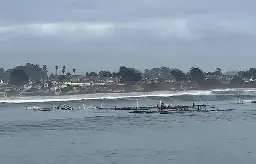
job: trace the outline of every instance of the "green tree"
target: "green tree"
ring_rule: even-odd
[[[256,68],[250,68],[249,71],[246,72],[250,72],[249,73],[251,76],[251,78],[256,78]]]
[[[205,79],[205,77],[204,73],[200,68],[196,67],[192,67],[190,70],[189,75],[190,73],[191,80],[195,82],[200,85],[204,83]]]
[[[47,79],[48,77],[47,73],[48,75],[48,70],[47,65],[43,65],[42,75],[43,73],[42,77],[43,75],[43,79]]]
[[[66,66],[63,66],[62,69],[62,74],[64,75],[66,71]]]
[[[215,72],[215,76],[216,75],[222,76],[223,74],[222,73],[222,69],[220,68],[216,68]]]
[[[117,72],[113,72],[112,75],[112,77],[118,77],[119,75],[119,73]]]
[[[10,75],[9,84],[19,86],[21,86],[25,84],[29,81],[29,76],[28,76],[23,68],[14,68],[10,73]]]
[[[67,72],[65,76],[66,80],[70,80],[72,75],[70,72]]]
[[[69,77],[71,76],[71,73],[69,72],[67,72],[66,76]]]
[[[97,77],[98,76],[96,72],[90,72],[89,76],[93,77]]]
[[[2,80],[5,74],[5,72],[4,68],[0,68],[0,77]]]
[[[29,77],[31,81],[36,82],[38,82],[46,76],[44,73],[42,68],[37,64],[34,64],[28,63],[24,66],[18,66],[15,68],[19,68],[24,69],[24,70]]]
[[[48,73],[47,65],[43,65],[43,72]]]
[[[50,74],[49,78],[50,80],[54,80],[55,78],[54,74],[52,74],[54,73]]]
[[[153,68],[149,70],[150,69],[145,69],[144,74],[143,73],[144,78],[154,79],[157,78],[161,78],[161,75],[162,77],[165,73],[166,76],[166,71],[164,74],[163,71],[163,70],[167,70],[163,68],[165,67],[161,68],[163,69],[159,68]],[[170,69],[167,73],[170,74]]]
[[[77,69],[73,69],[73,72],[75,76],[76,70]]]
[[[243,84],[243,81],[241,77],[236,75],[235,75],[231,81],[230,84],[236,85],[239,84]]]
[[[169,72],[171,72],[170,68],[169,68],[162,66],[160,69],[160,77],[166,79],[170,79],[171,77],[171,73]]]
[[[107,71],[100,71],[99,74],[100,77],[112,77],[112,76],[111,72]]]
[[[56,72],[55,75],[59,74],[58,73],[58,68],[59,68],[56,64],[55,68]]]
[[[245,78],[248,79],[252,78],[256,78],[256,68],[250,68],[249,70],[243,71],[239,71],[238,74],[241,78]]]
[[[186,80],[186,74],[182,71],[178,69],[172,69],[170,72],[170,74],[177,80],[175,81],[180,81],[178,82]]]
[[[126,68],[125,66],[121,66],[119,70],[119,74],[121,78],[120,81],[123,82],[136,82],[142,80],[142,73],[137,70],[133,68]]]
[[[11,73],[12,69],[7,69],[4,73],[4,75],[2,79],[4,80],[2,81],[9,83],[10,75],[10,71]]]

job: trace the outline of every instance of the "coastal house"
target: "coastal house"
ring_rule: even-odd
[[[7,84],[9,83],[5,83],[2,79],[0,82],[0,87],[3,86],[9,85]]]
[[[153,79],[149,78],[146,78],[142,79],[141,83],[144,84],[153,84],[154,83]]]
[[[207,75],[205,76],[205,80],[218,80],[218,81],[222,80],[223,76],[222,75],[212,74],[211,75]]]
[[[231,71],[223,73],[223,75],[230,77],[238,76],[239,74],[239,72],[235,71]]]
[[[80,80],[80,82],[86,83],[90,83],[92,85],[107,85],[118,84],[120,80],[120,78],[116,77],[81,77]]]
[[[113,85],[121,83],[120,82],[120,78],[118,77],[104,77],[101,79],[103,83],[106,83],[106,85]]]
[[[50,87],[49,86],[49,84],[48,83],[44,83],[43,87],[46,88]]]
[[[83,76],[79,78],[79,82],[84,83],[89,83],[93,80],[92,79],[91,77]]]
[[[246,83],[252,83],[256,82],[256,79],[252,78],[246,79],[246,78],[242,80]]]
[[[81,78],[85,76],[81,75],[71,75],[70,80],[71,82],[76,83],[81,82]]]
[[[31,84],[25,84],[23,87],[23,91],[26,91],[32,88],[33,85]]]
[[[230,84],[234,76],[238,75],[237,74],[236,72],[228,72],[230,73],[225,73],[222,75],[222,79],[220,80],[222,84]]]
[[[173,78],[162,78],[158,77],[160,78],[146,78],[142,79],[141,83],[146,84],[150,84],[165,83],[171,83],[175,82],[175,79]]]
[[[70,81],[70,77],[69,77],[65,75],[56,75],[55,78],[55,80],[59,82],[63,82]]]
[[[102,86],[106,85],[106,83],[91,83],[93,84],[91,85]]]
[[[221,84],[230,84],[233,78],[233,76],[231,76],[223,75],[221,80]]]
[[[74,86],[78,86],[83,87],[92,85],[92,83],[90,82],[76,82],[78,83],[70,82],[69,82],[62,83],[66,86],[69,86],[67,85]]]
[[[159,77],[160,78],[155,78],[154,81],[156,83],[165,83],[166,79]]]

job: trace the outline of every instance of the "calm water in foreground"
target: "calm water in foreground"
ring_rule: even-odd
[[[244,163],[253,164],[256,160],[256,145],[255,141],[256,135],[256,105],[251,104],[237,105],[235,100],[219,100],[204,103],[214,104],[220,109],[228,109],[233,108],[237,110],[226,112],[192,113],[167,115],[149,114],[136,115],[123,111],[97,111],[89,109],[71,112],[63,111],[40,112],[26,111],[25,108],[27,104],[2,104],[0,107],[0,161],[4,164],[103,164],[111,163],[124,164],[165,164],[169,163],[182,164],[206,164],[226,163],[239,164]],[[134,100],[110,100],[105,103],[106,106],[112,106],[117,103],[120,106],[135,105]],[[99,104],[99,100],[85,100],[87,101],[71,102],[69,104],[76,107],[82,104]],[[153,99],[141,98],[140,103],[147,105],[157,104],[157,100]],[[193,101],[180,101],[178,100],[171,103],[191,104]],[[54,103],[41,103],[40,106],[48,106],[55,105]]]

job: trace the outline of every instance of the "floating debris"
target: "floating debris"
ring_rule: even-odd
[[[37,111],[42,109],[38,106],[29,106],[25,108],[27,109],[25,110],[32,110]]]
[[[52,107],[47,107],[41,108],[37,106],[33,106],[25,108],[28,110],[41,111],[45,111],[60,110],[76,110],[74,108],[66,104],[61,105]]]

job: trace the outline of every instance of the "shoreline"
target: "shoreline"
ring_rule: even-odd
[[[252,88],[250,87],[246,88],[234,87],[232,88],[219,88],[201,89],[196,89],[178,90],[163,90],[145,91],[140,91],[122,92],[106,92],[88,93],[70,93],[58,95],[50,94],[40,94],[26,95],[10,96],[4,97],[0,97],[0,99],[10,98],[13,99],[18,98],[18,99],[22,98],[35,97],[49,97],[53,98],[68,97],[80,97],[84,95],[85,96],[93,96],[100,95],[98,96],[111,95],[121,95],[119,96],[127,95],[131,95],[127,97],[138,97],[139,95],[144,96],[142,95],[146,95],[150,96],[153,93],[160,93],[169,92],[169,94],[180,93],[184,92],[203,91],[238,91],[236,92],[243,91],[255,91],[256,93],[256,87]],[[89,99],[94,99],[93,97]],[[95,99],[98,99],[98,97],[96,98],[95,96]],[[136,94],[138,96],[135,96]],[[133,94],[134,96],[132,96]],[[102,98],[104,98],[103,96]]]
[[[75,86],[69,87],[69,89],[64,88],[64,90],[57,91],[53,91],[47,90],[39,92],[38,91],[30,92],[3,92],[0,97],[3,98],[13,98],[18,97],[16,98],[25,97],[49,97],[72,96],[86,95],[107,94],[134,94],[132,93],[139,94],[147,94],[155,92],[174,92],[172,93],[179,92],[200,91],[223,90],[256,90],[256,85],[247,84],[247,85],[242,84],[238,85],[226,85],[226,84],[210,86],[211,87],[202,87],[197,85],[174,83],[159,83],[161,84],[139,85],[134,85],[114,86],[116,85],[110,86],[103,86],[83,87],[85,88],[81,87],[80,88]]]

